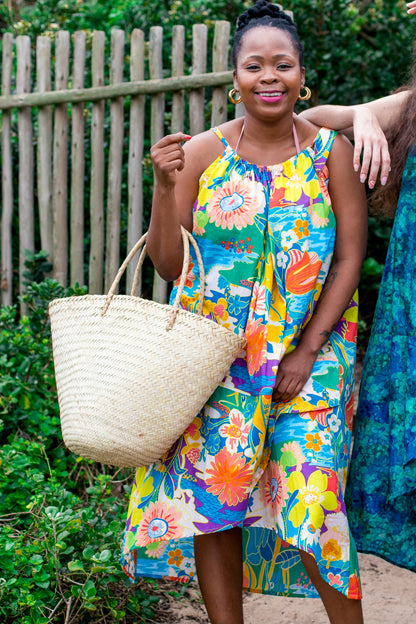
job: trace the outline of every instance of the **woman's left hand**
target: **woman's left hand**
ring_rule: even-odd
[[[407,4],[407,13],[412,15],[416,13],[416,0],[413,1],[408,3]]]
[[[274,389],[272,397],[275,402],[287,402],[298,396],[300,392],[310,377],[316,356],[311,354],[306,354],[300,348],[296,348],[290,353],[285,355],[279,365]]]

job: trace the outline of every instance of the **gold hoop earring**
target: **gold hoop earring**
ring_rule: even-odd
[[[229,100],[234,104],[237,104],[241,102],[242,101],[240,93],[234,88],[229,91],[228,96]],[[236,93],[238,93],[238,97],[236,99],[235,97]]]
[[[303,96],[299,95],[298,99],[301,101],[305,101],[310,99],[311,95],[311,90],[306,86],[304,86],[303,89],[305,89],[305,95]]]

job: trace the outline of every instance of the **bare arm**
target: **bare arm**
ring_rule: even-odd
[[[330,183],[329,190],[337,224],[335,248],[332,263],[321,295],[313,315],[303,333],[296,349],[284,357],[278,370],[273,398],[277,401],[288,401],[298,395],[309,377],[318,354],[346,309],[359,282],[361,267],[365,255],[367,232],[367,206],[364,188],[359,182],[358,175],[354,172],[352,164],[352,147],[344,137],[338,136],[335,141],[328,160],[328,166],[330,174]]]
[[[181,234],[181,225],[192,232],[192,208],[197,196],[200,177],[216,150],[220,151],[218,139],[211,133],[204,133],[195,137],[189,142],[190,137],[180,132],[175,134],[166,136],[155,144],[151,149],[151,156],[155,177],[151,216],[147,239],[147,248],[150,257],[157,271],[161,277],[168,281],[176,279],[181,272],[183,261],[183,248]],[[187,145],[181,145],[185,140]]]

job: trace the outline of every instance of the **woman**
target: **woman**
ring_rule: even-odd
[[[366,199],[351,163],[352,148],[346,139],[294,116],[293,109],[304,87],[303,50],[293,21],[276,6],[262,0],[239,17],[233,48],[234,77],[233,102],[243,101],[246,115],[190,139],[183,132],[163,138],[151,150],[156,182],[147,247],[157,270],[167,280],[177,279],[183,260],[180,225],[193,232],[202,253],[206,271],[204,314],[247,338],[247,347],[193,423],[161,461],[137,473],[127,521],[123,566],[128,576],[166,576],[187,580],[196,573],[211,623],[215,624],[242,624],[242,589],[284,595],[321,596],[332,624],[362,623],[361,597],[355,544],[350,538],[343,496],[351,436],[352,395],[357,311],[355,294],[366,244]],[[195,310],[199,279],[197,267],[191,269],[182,303],[187,309]]]
[[[342,107],[320,107],[307,113],[307,117],[317,122],[325,119],[329,127],[340,128],[354,124],[361,137],[363,127],[378,121],[382,130],[386,131],[390,146],[391,162],[391,173],[388,180],[383,179],[385,186],[376,192],[373,203],[376,208],[395,217],[362,375],[359,404],[354,433],[354,446],[346,496],[349,502],[349,519],[359,550],[378,555],[395,564],[416,571],[416,362],[414,354],[416,342],[416,297],[414,291],[414,281],[416,250],[416,150],[416,71],[413,82],[401,92],[351,109]],[[372,147],[367,140],[367,157],[372,153]],[[373,152],[377,155],[381,152],[377,146]],[[373,176],[378,165],[373,163]]]

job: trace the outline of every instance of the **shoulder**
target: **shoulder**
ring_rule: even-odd
[[[353,147],[350,141],[342,134],[336,134],[335,138],[334,138],[331,150],[328,157],[328,167],[330,171],[335,167],[340,168],[344,167],[346,162],[352,167],[353,151]]]

